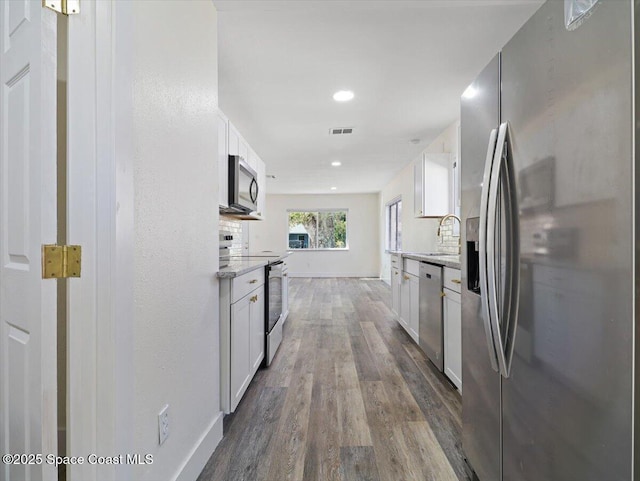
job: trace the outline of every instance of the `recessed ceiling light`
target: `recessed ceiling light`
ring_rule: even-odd
[[[341,162],[339,161],[334,161],[330,163],[332,164],[331,165],[335,167],[340,166],[341,166]]]
[[[346,90],[342,90],[335,93],[334,92],[333,99],[336,101],[340,102],[344,102],[352,100],[354,97],[354,93],[351,91]]]
[[[333,190],[337,190],[337,187],[332,187],[329,189]]]
[[[470,99],[474,98],[477,95],[478,91],[473,85],[469,85],[463,93],[462,96],[463,98]]]

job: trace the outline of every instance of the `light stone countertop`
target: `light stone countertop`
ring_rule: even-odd
[[[287,252],[267,252],[251,253],[247,256],[237,257],[232,257],[228,266],[221,269],[217,273],[217,278],[233,278],[263,267],[283,259],[291,255],[291,252],[285,251]]]
[[[265,258],[261,259],[257,258],[235,258],[230,261],[228,266],[221,269],[217,272],[217,278],[234,278],[257,269],[263,268],[269,264],[269,259]]]
[[[426,262],[456,269],[461,269],[460,255],[456,255],[441,253],[423,253],[411,252],[391,251],[388,253],[395,255],[400,255],[404,258],[406,258]]]

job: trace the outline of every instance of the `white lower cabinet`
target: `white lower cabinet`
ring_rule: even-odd
[[[409,331],[408,325],[408,321],[410,318],[410,309],[411,305],[410,298],[410,284],[409,282],[410,276],[403,272],[401,276],[400,287],[400,305],[398,318],[400,323],[406,331]]]
[[[400,273],[401,273],[400,269],[392,266],[391,273],[391,279],[392,301],[392,311],[396,316],[400,316],[401,280]]]
[[[417,276],[410,275],[410,292],[411,300],[410,317],[408,323],[409,329],[409,333],[415,342],[419,343],[419,311],[420,307],[419,292],[419,277]]]
[[[416,274],[419,270],[419,262],[412,259],[405,259],[399,263],[403,270],[397,269],[392,266],[391,271],[391,290],[392,304],[396,304],[395,312],[401,325],[414,341],[418,343],[418,329],[420,310],[420,279]]]
[[[231,410],[235,409],[246,389],[251,379],[250,340],[249,334],[251,319],[251,303],[249,299],[250,296],[246,296],[231,306],[231,347],[230,351],[231,357],[230,369],[231,373],[230,379],[231,383]]]
[[[462,392],[462,357],[461,324],[461,294],[444,287],[443,308],[444,332],[444,369],[445,373],[458,389]]]
[[[419,306],[419,278],[406,272],[402,272],[400,294],[400,308],[399,319],[400,323],[415,342],[418,342]]]
[[[234,412],[255,374],[261,365],[265,355],[265,291],[264,282],[261,270],[232,279],[221,279],[220,300],[221,384],[221,405],[224,413]],[[245,283],[257,286],[252,291],[246,292]]]

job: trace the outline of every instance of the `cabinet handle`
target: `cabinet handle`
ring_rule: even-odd
[[[445,297],[446,296],[445,292],[441,292],[440,295],[440,297]]]
[[[258,296],[256,295],[252,297],[251,296],[250,301],[254,303],[257,302],[258,298]]]
[[[410,277],[408,275],[404,275],[404,280],[410,280]]]
[[[285,277],[286,277],[289,275],[286,273],[282,275]]]
[[[461,284],[461,280],[459,279],[452,279],[451,282],[457,284]]]
[[[258,282],[258,279],[254,279],[248,282],[251,284],[254,284]]]

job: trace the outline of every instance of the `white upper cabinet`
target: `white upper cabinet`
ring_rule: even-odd
[[[236,129],[231,122],[228,122],[228,155],[239,155],[240,150],[239,145],[240,147],[240,135]]]
[[[238,150],[240,158],[246,162],[250,162],[249,149],[250,149],[248,145],[240,135],[239,140],[239,146]]]
[[[249,147],[248,150],[248,159],[247,161],[250,167],[257,172],[258,168],[258,164],[260,160],[258,156],[255,152],[254,150]]]
[[[454,206],[452,193],[454,189],[452,171],[453,166],[451,154],[446,153],[442,154],[423,153],[421,157],[414,166],[414,208],[416,217],[440,217],[453,212]]]
[[[218,169],[219,191],[219,206],[224,208],[228,207],[228,199],[229,195],[228,186],[228,168],[229,164],[228,159],[229,152],[228,143],[229,138],[228,131],[228,120],[221,111],[218,111],[217,123],[218,133]]]
[[[235,155],[246,161],[249,165],[257,174],[258,189],[257,210],[250,215],[243,215],[241,219],[248,220],[262,220],[265,218],[266,196],[266,168],[265,164],[262,160],[245,140],[236,128],[226,117],[221,111],[218,111],[218,141],[219,145],[218,154],[219,178],[219,204],[220,208],[224,208],[228,207],[228,199],[229,195],[228,184],[228,155]]]

